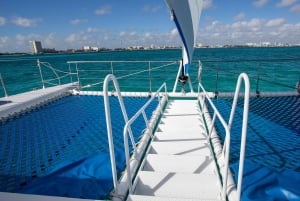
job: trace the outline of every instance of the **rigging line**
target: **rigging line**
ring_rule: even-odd
[[[36,61],[36,59],[32,59],[28,58],[29,59],[1,59],[0,62],[9,62],[22,61]]]
[[[148,72],[150,70],[148,69],[140,71],[137,72],[122,76],[116,78],[117,80],[119,79],[123,79],[129,77],[133,75],[136,75],[144,72]],[[161,66],[156,67],[152,68],[151,69],[151,70],[155,70],[161,68],[171,65],[178,63],[176,62],[171,62],[173,63],[163,65]],[[97,85],[105,83],[103,82],[105,81],[100,81],[102,82],[99,82],[91,84],[86,85],[81,88],[86,88]]]
[[[282,86],[293,89],[296,89],[296,87],[284,84],[277,82],[272,81],[269,79],[274,79],[270,76],[266,75],[265,77],[270,78],[268,79],[270,80],[261,78],[258,80],[260,80],[271,83],[272,84]],[[233,74],[237,75],[240,73],[232,71],[228,71],[224,70],[211,67],[208,67],[216,71],[228,73],[226,74]],[[255,75],[249,75],[249,78],[253,78],[254,80],[256,78]]]
[[[39,62],[46,67],[54,70],[54,71],[66,74],[69,74],[70,72],[63,71],[53,67],[50,63],[46,62]]]
[[[300,61],[300,58],[280,58],[276,59],[233,59],[225,60],[227,59],[223,60],[225,59],[219,60],[201,60],[201,62],[209,62],[207,63],[216,62],[216,63],[223,62],[268,62],[275,61],[279,62],[282,61],[280,62],[291,61]],[[195,62],[197,61],[192,61]]]
[[[281,86],[293,89],[297,89],[296,88],[295,86],[292,86],[284,84],[277,82],[272,81],[265,79],[261,79],[260,77],[260,80],[267,82],[272,84]]]

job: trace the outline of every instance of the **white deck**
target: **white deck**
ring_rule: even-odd
[[[146,157],[144,165],[138,174],[135,188],[133,194],[129,195],[128,200],[131,201],[137,200],[141,201],[146,200],[150,201],[155,200],[220,200],[221,191],[221,187],[218,176],[216,172],[213,157],[211,153],[207,139],[204,132],[198,105],[197,100],[174,100],[169,102],[168,106],[153,140],[150,146],[148,155]]]
[[[60,95],[76,87],[72,84],[66,84],[64,85],[56,86],[43,89],[35,90],[24,93],[19,94],[6,97],[0,98],[0,118],[5,117],[19,111],[24,110],[31,107],[55,97]]]

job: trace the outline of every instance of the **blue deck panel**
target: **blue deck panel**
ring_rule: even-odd
[[[0,191],[5,192],[25,193],[79,198],[102,199],[106,198],[113,187],[110,164],[104,108],[103,96],[67,96],[24,114],[12,118],[0,123],[0,140],[1,144],[0,155],[1,162],[0,167]],[[118,101],[117,97],[111,97],[110,100],[112,121],[117,123],[113,125],[113,130],[118,174],[120,175],[125,166],[125,157],[123,149],[123,133],[124,121]],[[125,106],[127,110],[129,119],[141,106],[143,106],[149,98],[129,98],[124,98]],[[132,128],[135,139],[137,141],[146,127],[143,119],[138,119]],[[157,106],[157,101],[154,101],[146,112],[150,120],[152,113]]]
[[[253,200],[300,200],[300,105],[300,96],[292,96],[288,97],[267,97],[251,98],[250,102],[245,159],[245,165],[242,195],[242,201]],[[233,172],[237,176],[240,145],[241,127],[243,107],[243,101],[239,99],[238,104],[231,133],[231,148],[230,161]],[[227,122],[228,121],[232,103],[232,99],[228,98],[218,98],[213,101]],[[221,140],[224,141],[225,132],[222,130],[220,122],[217,122],[217,131],[219,132]]]

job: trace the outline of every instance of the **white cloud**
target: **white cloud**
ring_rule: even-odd
[[[254,18],[252,19],[248,22],[248,26],[252,28],[254,27],[258,27],[262,25],[263,21],[263,20],[258,18]]]
[[[26,36],[21,34],[17,34],[15,38],[15,40],[16,44],[22,46],[20,45],[24,45],[25,41],[28,42],[27,37]]]
[[[42,19],[40,18],[31,19],[20,17],[14,17],[12,21],[15,25],[23,27],[32,27],[37,25],[37,23],[42,21]]]
[[[275,5],[278,7],[286,7],[291,5],[295,3],[297,0],[281,0],[280,2]]]
[[[99,31],[97,28],[95,28],[89,27],[87,30],[88,33],[95,33]]]
[[[78,41],[80,37],[81,36],[77,33],[73,33],[69,35],[65,38],[65,41],[68,43],[73,43]]]
[[[126,32],[123,31],[119,33],[120,38],[121,37],[126,35]]]
[[[76,25],[88,22],[88,20],[86,19],[74,19],[70,21],[70,24],[75,25]]]
[[[58,44],[59,46],[59,36],[58,36],[54,33],[51,33],[47,34],[47,35],[43,37],[43,46],[46,48],[53,48],[57,47]]]
[[[0,47],[4,47],[7,43],[9,41],[9,37],[7,36],[2,36],[4,37],[0,37]]]
[[[300,13],[300,4],[295,4],[297,5],[292,6],[290,9],[291,12]]]
[[[245,17],[245,13],[242,12],[240,13],[234,17],[234,21],[238,21],[244,19]]]
[[[177,28],[173,28],[170,33],[170,37],[171,35],[173,37],[178,35],[178,31]]]
[[[278,19],[273,19],[268,21],[266,24],[267,27],[273,27],[283,25],[285,23],[285,19],[281,18],[276,18]]]
[[[233,44],[243,44],[251,42],[254,43],[258,43],[262,41],[267,41],[272,43],[277,42],[294,44],[298,44],[300,40],[300,22],[297,24],[287,24],[285,18],[280,18],[272,19],[268,21],[264,19],[260,18],[252,18],[254,19],[232,22],[234,23],[225,24],[220,21],[214,21],[204,27],[200,27],[199,37],[197,41],[205,45],[215,45],[222,44],[220,45]]]
[[[136,36],[138,34],[134,31],[133,31],[129,33],[129,36]]]
[[[147,12],[156,13],[162,9],[162,7],[160,6],[153,6],[145,5],[142,9],[143,12]]]
[[[151,38],[152,36],[152,34],[148,32],[144,34],[144,37],[147,38]]]
[[[207,9],[213,6],[213,0],[204,0],[203,3],[203,9]]]
[[[253,5],[256,7],[262,7],[267,4],[269,0],[257,0],[253,2]]]
[[[103,6],[95,10],[95,14],[98,15],[103,15],[111,13],[111,6],[110,5],[106,5],[104,6]]]
[[[2,26],[6,24],[6,18],[0,16],[0,26]]]

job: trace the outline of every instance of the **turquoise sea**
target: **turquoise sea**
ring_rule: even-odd
[[[58,54],[31,55],[17,56],[0,56],[0,70],[8,95],[11,95],[35,89],[42,88],[41,79],[37,65],[38,58],[42,62],[49,62],[54,68],[62,70],[58,72],[59,76],[64,76],[63,71],[69,71],[70,67],[73,73],[77,70],[75,65],[70,66],[65,62],[69,61],[146,61],[142,63],[135,64],[131,63],[119,64],[113,66],[108,62],[105,65],[101,63],[78,65],[80,81],[83,86],[91,85],[91,88],[84,88],[84,90],[102,90],[102,82],[106,74],[113,72],[118,77],[123,77],[122,81],[120,82],[121,90],[126,91],[154,91],[165,81],[167,82],[168,90],[172,90],[178,68],[178,64],[162,66],[166,63],[152,63],[149,65],[148,61],[179,61],[181,58],[181,49],[171,49],[169,50],[150,50],[128,51],[119,51],[88,53]],[[295,90],[296,84],[300,78],[300,47],[278,47],[274,48],[218,48],[196,49],[193,58],[193,63],[190,71],[190,78],[194,86],[194,90],[197,90],[197,79],[199,60],[202,62],[202,74],[201,79],[207,91],[216,91],[223,92],[233,91],[239,73],[244,72],[248,73],[251,83],[251,90],[267,91],[291,91]],[[44,66],[42,69],[44,79],[50,79],[54,78],[53,72]],[[4,90],[0,85],[0,97],[4,97]],[[62,83],[71,81],[69,77],[62,79]],[[157,69],[149,73],[149,68]],[[123,76],[127,74],[133,74],[132,76],[126,77]],[[74,74],[72,80],[76,80],[77,78]],[[98,83],[95,87],[92,83]],[[136,73],[141,71],[145,71],[142,73]]]

